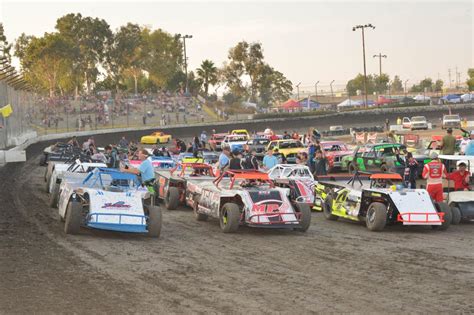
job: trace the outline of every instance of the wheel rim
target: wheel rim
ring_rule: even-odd
[[[224,225],[227,225],[228,220],[227,219],[227,212],[225,209],[222,216],[222,221]]]
[[[372,207],[370,208],[369,209],[367,214],[368,220],[371,223],[373,223],[375,219],[375,212]]]

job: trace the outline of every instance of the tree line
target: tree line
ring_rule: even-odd
[[[113,31],[108,23],[103,19],[84,16],[71,13],[57,19],[54,32],[46,33],[42,36],[34,36],[23,33],[12,44],[8,43],[3,30],[3,26],[0,22],[0,54],[11,60],[12,55],[18,58],[24,79],[39,92],[47,94],[52,97],[58,95],[82,95],[101,90],[135,93],[154,92],[161,90],[172,91],[184,90],[186,80],[183,46],[180,34],[171,34],[161,29],[153,29],[133,23],[128,23]],[[229,49],[228,57],[222,67],[217,67],[212,60],[203,60],[199,68],[188,73],[188,82],[189,92],[195,95],[200,93],[208,98],[211,94],[210,87],[224,87],[234,100],[250,100],[265,106],[288,99],[292,91],[292,83],[281,73],[265,62],[262,44],[243,41]]]

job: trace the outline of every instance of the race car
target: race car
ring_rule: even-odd
[[[59,215],[64,224],[64,230],[66,234],[79,234],[82,227],[105,230],[135,233],[145,233],[152,237],[159,237],[162,223],[160,208],[155,206],[148,190],[142,187],[136,175],[128,173],[122,173],[115,169],[96,168],[84,178],[69,177],[61,182],[58,206]]]
[[[221,144],[225,137],[226,136],[229,134],[225,133],[215,133],[217,134],[212,134],[211,137],[208,142],[211,149],[211,150],[215,151],[219,151],[222,150],[221,145]]]
[[[166,133],[159,131],[155,131],[157,132],[154,132],[150,135],[145,136],[141,137],[141,138],[140,142],[143,144],[152,144],[169,143],[172,137],[170,136],[172,135],[164,134]]]
[[[268,174],[256,171],[241,171],[233,170],[225,172],[212,182],[205,181],[195,187],[194,191],[188,186],[188,199],[193,200],[192,204],[195,216],[198,221],[204,221],[211,217],[219,220],[221,230],[225,233],[236,232],[241,224],[252,227],[271,228],[286,228],[306,232],[311,222],[311,211],[308,205],[304,203],[299,203],[294,200],[289,199],[290,191],[286,188],[275,187]]]
[[[448,181],[447,191],[445,194],[445,198],[447,203],[451,209],[452,213],[452,224],[458,224],[461,222],[468,222],[474,219],[474,191],[469,190],[463,191],[453,191],[450,181]],[[443,160],[456,161],[457,164],[464,162],[467,166],[467,170],[470,171],[472,177],[474,169],[474,156],[454,155],[439,155],[439,159]]]
[[[400,154],[403,155],[403,151],[407,148],[404,145],[395,143],[379,143],[375,144],[367,144],[362,148],[362,152],[359,152],[362,147],[357,147],[351,156],[344,157],[342,161],[342,165],[347,165],[346,168],[351,175],[357,170],[365,172],[370,172],[374,173],[383,172],[394,172],[400,174],[404,174],[404,167],[396,158],[395,150],[399,150]],[[425,155],[413,155],[418,163],[418,173],[421,177],[423,166],[430,161],[429,157]]]
[[[322,205],[324,215],[326,219],[334,221],[343,218],[355,221],[364,222],[370,231],[382,231],[386,225],[400,223],[404,225],[426,225],[436,229],[444,230],[448,228],[452,219],[452,213],[447,203],[433,203],[426,189],[406,189],[400,184],[402,179],[399,174],[387,173],[370,175],[370,183],[361,180],[356,173],[348,183],[332,181],[320,181],[318,185],[325,186],[326,197]]]
[[[303,145],[301,141],[297,140],[289,139],[284,140],[277,140],[271,141],[268,145],[267,150],[273,150],[278,149],[278,152],[286,158],[288,164],[292,164],[296,163],[296,157],[298,153],[302,152],[307,150],[305,146]]]
[[[244,145],[246,145],[248,140],[248,136],[246,135],[226,135],[224,139],[221,144],[221,147],[227,147],[229,148],[231,152],[237,151],[242,152],[244,149]]]
[[[47,166],[48,162],[52,161],[53,162],[64,162],[69,160],[77,155],[82,153],[82,150],[69,144],[59,142],[55,144],[47,147],[43,150],[43,154],[40,156],[39,165],[42,166]]]
[[[277,164],[267,172],[270,179],[274,182],[276,186],[290,189],[290,199],[301,203],[305,203],[312,208],[314,201],[314,178],[308,166],[304,165],[290,164]]]
[[[50,207],[56,207],[58,201],[60,184],[61,184],[63,177],[67,177],[71,173],[83,173],[85,179],[85,175],[94,169],[99,167],[104,168],[108,167],[105,163],[82,162],[79,158],[72,163],[68,164],[56,163],[50,163],[54,165],[53,166],[52,174],[48,179],[46,185],[46,191],[50,194],[49,203]]]
[[[164,200],[165,207],[169,210],[175,210],[180,204],[184,205],[186,202],[186,197],[187,187],[190,181],[193,181],[193,185],[199,185],[200,182],[205,181],[213,181],[215,178],[213,170],[211,166],[203,163],[179,163],[176,167],[170,170],[159,170],[155,171],[155,182],[156,200]]]
[[[175,161],[170,157],[160,156],[149,156],[148,158],[151,162],[154,168],[157,169],[169,169],[175,167],[176,165]],[[137,168],[142,162],[142,161],[137,159],[133,159],[128,161],[129,164]]]
[[[336,170],[340,170],[342,166],[342,159],[346,156],[352,155],[353,151],[348,148],[344,142],[340,141],[321,141],[320,144],[322,148],[325,152],[325,155],[328,160],[329,164],[329,168],[328,172],[332,172]]]
[[[246,138],[250,138],[250,136],[247,130],[245,129],[235,129],[237,130],[232,130],[230,134],[233,135],[244,135],[248,137]]]

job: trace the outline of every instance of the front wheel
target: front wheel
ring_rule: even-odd
[[[327,196],[326,200],[323,202],[322,207],[323,213],[326,219],[331,221],[335,221],[338,220],[339,217],[335,215],[332,214],[333,199],[331,196]]]
[[[311,209],[307,204],[303,204],[299,203],[301,204],[296,204],[296,209],[299,214],[300,212],[300,218],[299,222],[301,226],[295,229],[296,231],[305,232],[307,231],[311,224]]]
[[[148,213],[148,223],[147,221],[148,236],[155,238],[159,237],[161,233],[162,223],[162,215],[161,208],[160,208],[156,206],[144,205],[145,209],[147,209]]]
[[[58,183],[54,184],[53,189],[52,189],[50,194],[49,203],[50,207],[55,208],[57,208],[58,204],[59,190],[60,187]]]
[[[374,202],[369,205],[366,216],[366,225],[369,230],[374,231],[379,231],[383,230],[386,224],[387,218],[387,209],[385,205],[385,204],[378,202]]]
[[[81,225],[82,217],[82,205],[80,202],[74,201],[70,201],[67,208],[65,219],[65,223],[64,230],[66,234],[79,234]]]
[[[173,210],[177,209],[179,201],[179,189],[176,187],[169,187],[167,194],[165,197],[165,205],[168,210]]]
[[[447,230],[449,227],[452,221],[452,212],[447,203],[443,202],[437,202],[436,204],[435,202],[435,207],[438,213],[444,213],[442,225],[432,225],[433,230],[434,229],[443,230]]]
[[[452,206],[451,209],[452,215],[452,219],[451,224],[456,225],[458,225],[461,221],[462,216],[461,213],[460,209],[456,206]]]
[[[232,233],[236,232],[239,226],[240,222],[240,215],[241,217],[240,209],[238,205],[234,203],[226,203],[223,207],[221,211],[220,218],[220,226],[223,232],[226,233]]]

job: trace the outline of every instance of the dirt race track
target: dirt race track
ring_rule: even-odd
[[[162,236],[156,241],[145,236],[89,231],[77,236],[65,235],[57,211],[48,207],[43,178],[44,169],[38,166],[38,156],[45,144],[38,144],[28,148],[28,162],[8,165],[0,169],[0,313],[210,313],[348,313],[433,313],[474,312],[474,224],[462,224],[443,231],[435,231],[428,227],[412,227],[390,226],[380,233],[369,232],[363,225],[345,221],[339,222],[325,221],[321,213],[313,213],[312,224],[307,233],[279,230],[263,230],[242,228],[235,234],[222,234],[217,221],[197,222],[189,209],[165,210]],[[97,141],[110,141],[96,137]]]

